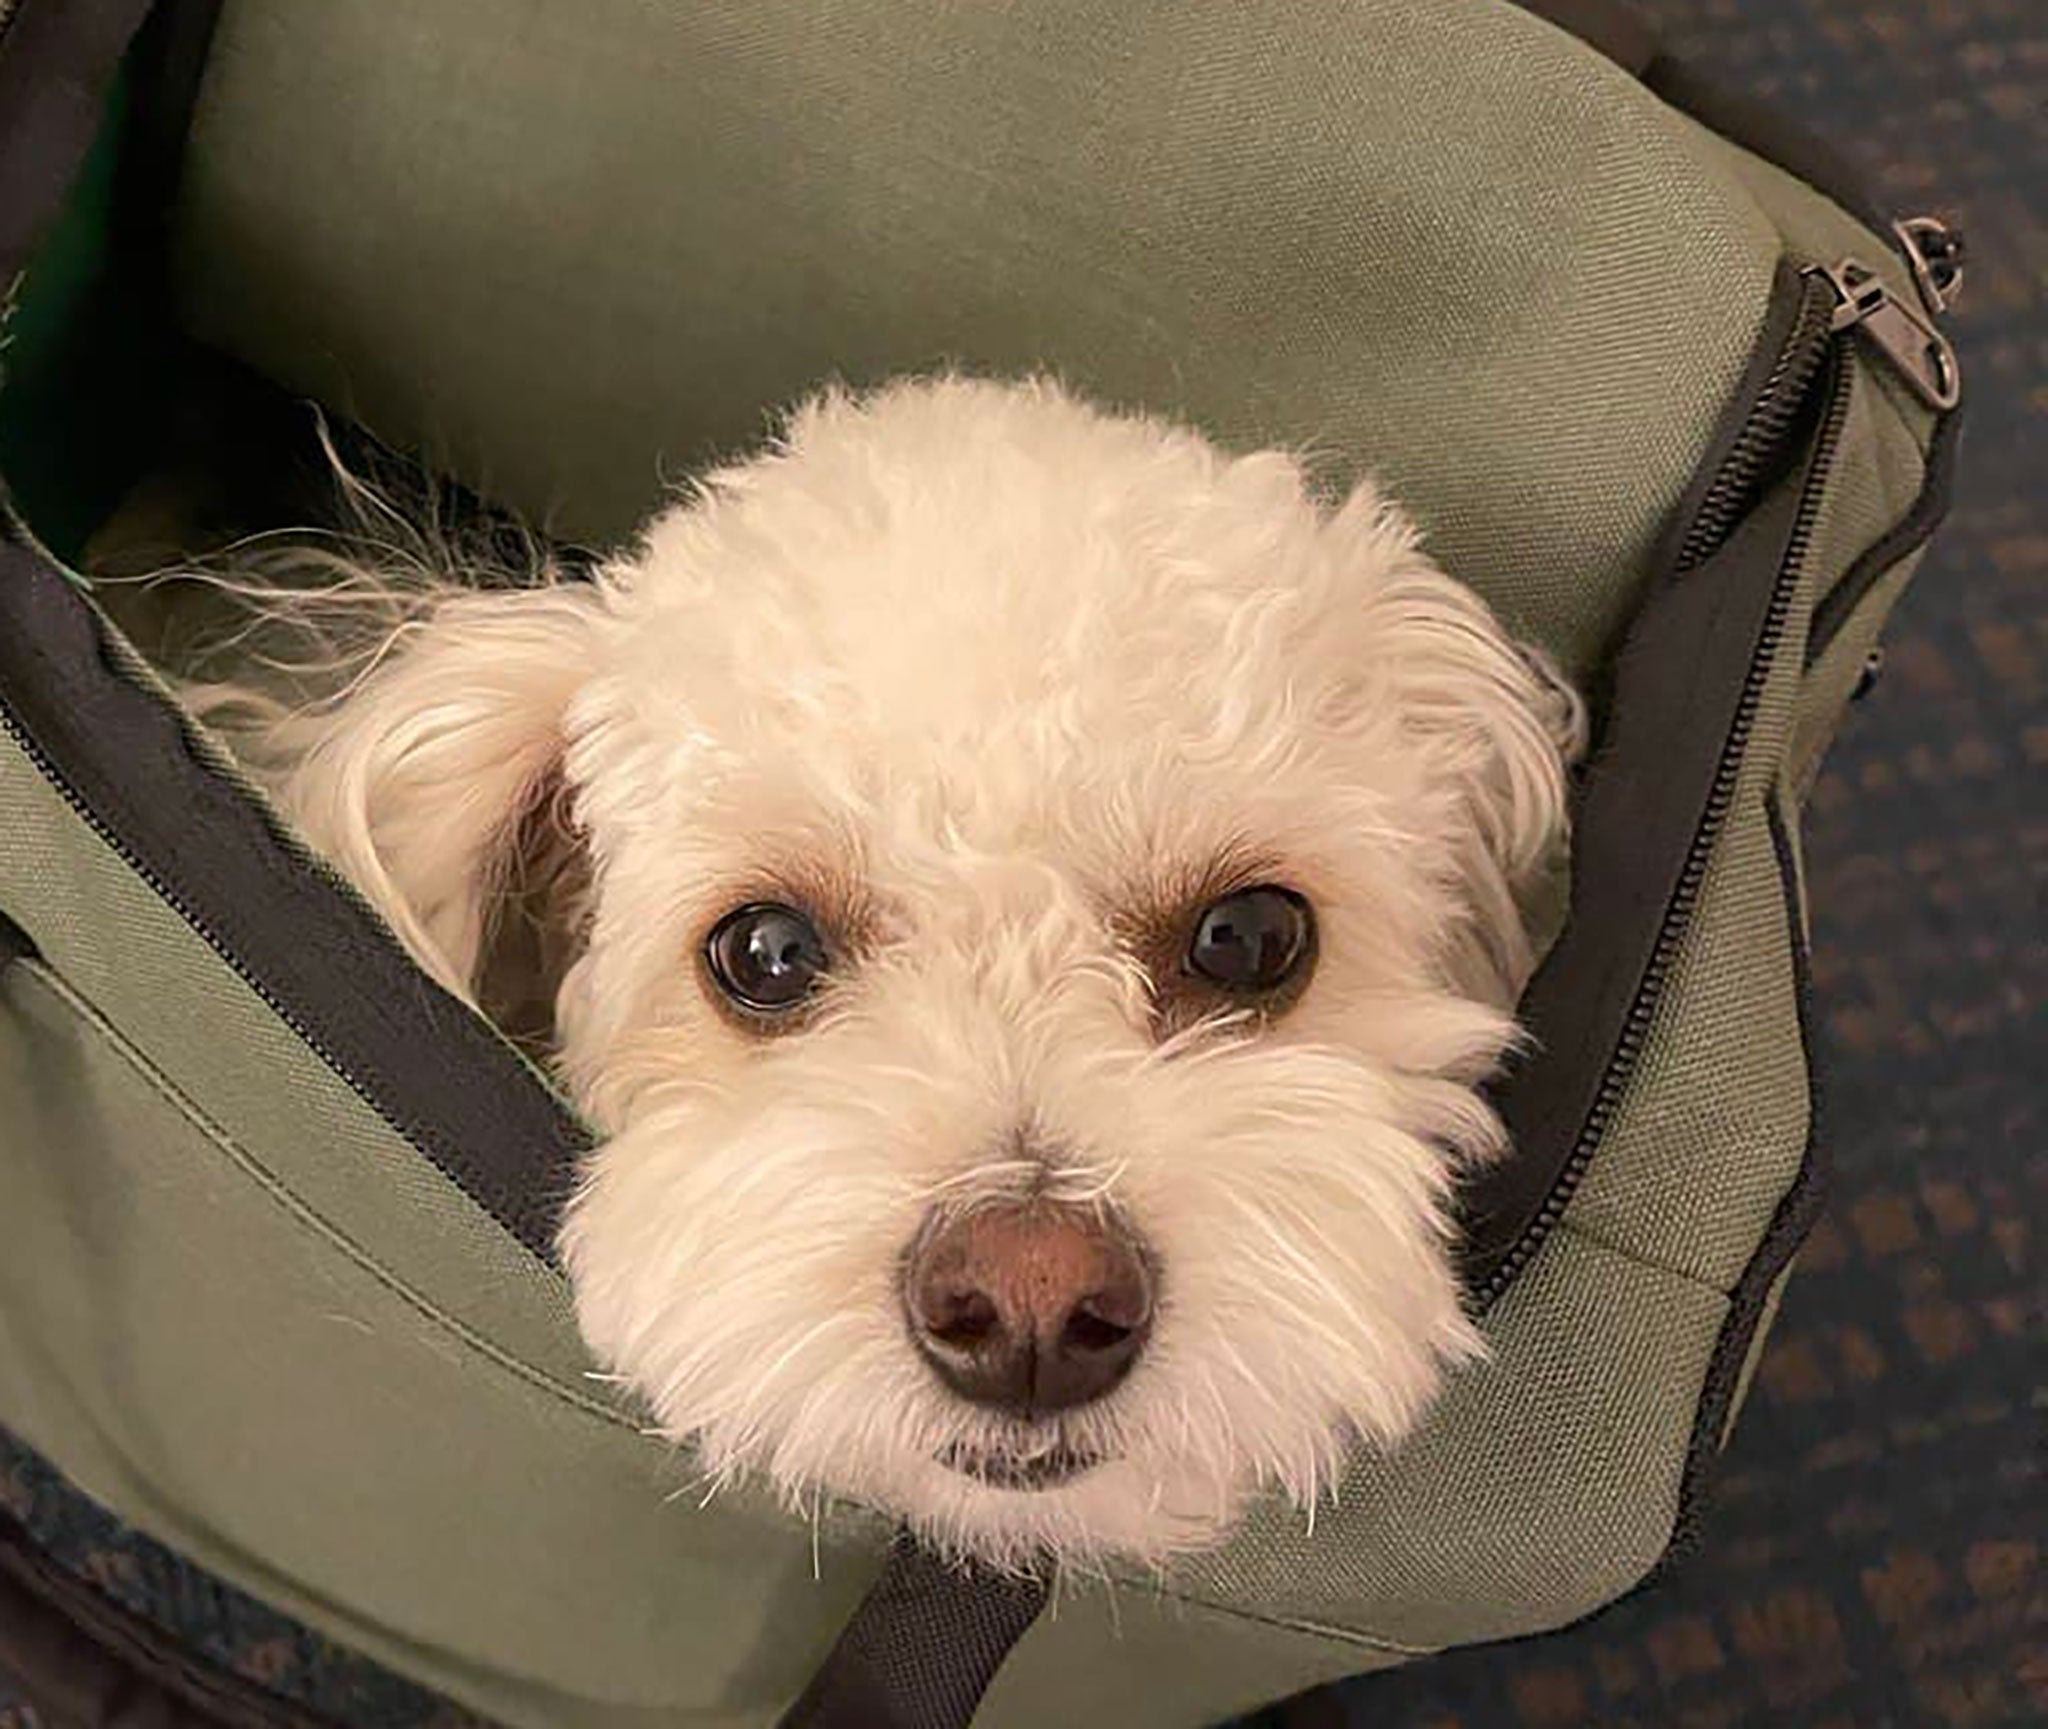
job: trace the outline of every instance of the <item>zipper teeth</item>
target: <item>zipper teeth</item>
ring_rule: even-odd
[[[452,1167],[437,1150],[431,1137],[397,1117],[381,1102],[373,1088],[262,981],[196,910],[116,833],[77,791],[6,706],[0,702],[0,732],[15,742],[45,779],[93,831],[160,899],[170,906],[277,1018],[396,1133],[445,1173]],[[467,1182],[458,1183],[513,1237],[524,1240],[519,1226],[492,1197],[476,1193]]]
[[[1811,277],[1803,277],[1801,299],[1793,326],[1749,416],[1701,502],[1678,555],[1675,569],[1680,574],[1695,567],[1715,551],[1738,521],[1805,402],[1815,374],[1829,346],[1829,290]]]
[[[1801,494],[1776,586],[1702,816],[1685,859],[1678,885],[1667,907],[1649,963],[1580,1134],[1535,1219],[1484,1283],[1478,1297],[1482,1306],[1495,1300],[1516,1278],[1565,1211],[1611,1121],[1639,1059],[1683,937],[1688,931],[1714,847],[1731,806],[1757,709],[1787,623],[1809,548],[1824,486],[1849,406],[1851,373],[1846,363],[1835,378],[1819,433],[1818,455]]]

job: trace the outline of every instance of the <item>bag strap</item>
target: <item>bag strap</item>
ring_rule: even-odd
[[[1640,80],[1658,57],[1657,27],[1631,0],[1515,0],[1518,5],[1577,38]]]
[[[0,305],[63,201],[101,126],[105,92],[120,61],[151,8],[150,0],[21,0],[0,19],[0,176]]]
[[[1620,67],[1666,103],[1754,155],[1772,163],[1815,188],[1876,233],[1888,233],[1888,219],[1869,192],[1864,174],[1830,145],[1778,107],[1723,84],[1688,59],[1665,50],[1659,25],[1637,0],[1514,0],[1514,4],[1573,36]]]
[[[1048,1594],[1045,1580],[948,1565],[904,1534],[894,1542],[880,1578],[862,1601],[808,1687],[780,1721],[780,1729],[966,1729],[998,1668],[1044,1607]]]

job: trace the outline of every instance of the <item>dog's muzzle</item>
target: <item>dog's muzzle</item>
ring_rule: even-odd
[[[950,1389],[977,1405],[1031,1421],[1103,1398],[1122,1382],[1146,1346],[1154,1313],[1154,1275],[1138,1244],[1119,1224],[1095,1211],[1020,1199],[981,1205],[951,1217],[934,1214],[916,1238],[904,1266],[904,1304],[914,1344]]]

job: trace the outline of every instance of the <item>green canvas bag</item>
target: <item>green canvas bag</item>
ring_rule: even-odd
[[[1188,1726],[1445,1647],[1562,1627],[1635,1587],[1688,1537],[1818,1188],[1797,813],[1822,752],[1943,509],[1956,440],[1957,366],[1934,321],[1956,277],[1954,238],[1933,222],[1894,228],[1810,141],[1663,57],[1633,15],[1603,0],[1308,0],[1280,11],[1211,0],[1043,0],[1038,4],[416,0],[0,0],[0,469],[11,503],[0,573],[0,1429],[189,1567],[451,1702],[520,1729],[739,1729],[772,1723]],[[267,814],[98,609],[78,549],[164,445],[194,374],[227,370],[353,419],[562,537],[599,545],[630,530],[669,475],[754,440],[766,411],[831,373],[862,381],[949,361],[1004,372],[1051,364],[1093,395],[1191,418],[1228,444],[1292,443],[1375,469],[1424,522],[1434,551],[1593,694],[1599,747],[1580,789],[1569,915],[1523,1005],[1538,1050],[1497,1088],[1517,1152],[1469,1196],[1465,1269],[1492,1348],[1395,1456],[1362,1455],[1313,1533],[1277,1506],[1171,1574],[1038,1591],[939,1569],[860,1517],[815,1532],[749,1500],[675,1500],[688,1475],[586,1369],[549,1233],[583,1131],[508,1044],[420,976],[365,907]],[[0,1521],[0,1665],[27,1666],[26,1625],[197,1723],[339,1722],[53,1563],[18,1518]]]

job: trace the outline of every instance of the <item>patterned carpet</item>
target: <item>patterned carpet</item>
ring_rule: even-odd
[[[1803,115],[1868,171],[1884,205],[1953,215],[1970,237],[1969,281],[1955,326],[1966,364],[1970,420],[1954,517],[1892,627],[1886,676],[1846,726],[1808,817],[1820,1047],[1835,1172],[1833,1200],[1796,1276],[1731,1454],[1703,1552],[1653,1589],[1564,1635],[1438,1659],[1322,1695],[1319,1715],[1361,1729],[1960,1729],[2048,1721],[2048,1589],[2043,1570],[2040,1222],[2044,1216],[2041,1006],[2048,996],[2041,888],[2047,856],[2048,521],[2040,434],[2048,413],[2048,347],[2038,288],[2048,277],[2047,7],[2042,0],[1640,0],[1677,50]],[[30,1729],[32,1720],[0,1685],[0,1729]]]
[[[2048,340],[2039,293],[2048,273],[2048,10],[2039,0],[1640,0],[1675,50],[1803,116],[1865,170],[1883,206],[1952,215],[1969,236],[1968,284],[1953,327],[1965,358],[1969,418],[1954,514],[1890,629],[1885,676],[1847,723],[1808,813],[1818,1043],[1835,1177],[1830,1205],[1791,1285],[1697,1557],[1647,1593],[1564,1635],[1448,1657],[1336,1690],[1327,1720],[1366,1729],[1971,1729],[2048,1721],[2048,1503],[2043,1484],[2044,1026],[2048,981],[2042,886],[2048,868],[2048,444]]]

